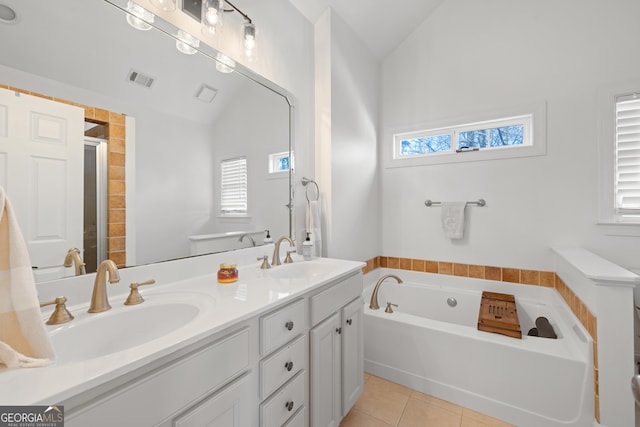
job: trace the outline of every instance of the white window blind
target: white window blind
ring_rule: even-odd
[[[640,101],[635,94],[616,97],[616,125],[615,134],[616,138],[615,175],[615,204],[616,214],[621,218],[627,217],[631,218],[640,216]]]
[[[247,159],[244,157],[221,161],[221,197],[220,202],[221,210],[221,214],[225,215],[230,214],[247,214]]]

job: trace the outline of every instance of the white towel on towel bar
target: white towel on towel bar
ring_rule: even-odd
[[[464,232],[464,224],[465,218],[464,218],[466,202],[442,202],[441,207],[441,216],[442,226],[446,237],[453,239],[462,239]]]
[[[307,232],[311,233],[310,238],[314,243],[313,256],[322,257],[322,223],[321,214],[322,207],[321,200],[321,196],[319,195],[317,200],[307,202]]]

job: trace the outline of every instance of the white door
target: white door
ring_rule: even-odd
[[[338,427],[341,420],[341,326],[339,313],[335,313],[310,331],[310,372],[311,376],[310,381],[311,419],[310,423],[311,427]]]
[[[358,298],[342,308],[342,416],[346,415],[360,397],[364,389],[364,361],[363,338],[363,302],[362,298]]]
[[[83,237],[83,164],[84,112],[81,108],[7,90],[0,88],[0,184],[4,187],[16,214],[27,245],[36,280],[50,279],[64,276],[63,262],[68,248],[77,247],[82,253]]]

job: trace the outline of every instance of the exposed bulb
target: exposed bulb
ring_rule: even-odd
[[[176,5],[174,0],[150,0],[150,3],[154,6],[158,8],[163,11],[172,11],[176,9]]]
[[[250,58],[253,57],[256,45],[256,28],[254,24],[250,22],[246,22],[243,27],[244,27],[244,39],[245,55]]]
[[[221,0],[204,0],[202,3],[202,32],[212,35],[216,33],[217,29],[222,25],[222,16],[224,9],[224,2]]]
[[[154,22],[154,15],[136,3],[130,0],[127,4],[127,9],[126,7],[128,13],[126,17],[127,23],[134,28],[138,30],[145,31],[149,30],[153,27],[149,24]]]
[[[232,59],[221,53],[216,54],[216,69],[220,72],[225,73],[229,73],[233,72],[236,64]]]
[[[190,34],[182,30],[178,30],[176,44],[176,48],[181,52],[185,54],[195,54],[199,45],[200,41],[196,38]]]

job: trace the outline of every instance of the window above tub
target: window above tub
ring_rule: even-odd
[[[426,124],[421,126],[399,127],[391,131],[392,150],[386,161],[386,167],[397,167],[498,159],[539,155],[546,154],[546,145],[545,104],[538,105],[453,120]]]

